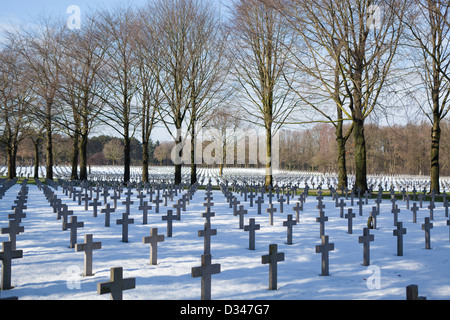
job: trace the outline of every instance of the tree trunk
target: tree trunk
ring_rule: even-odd
[[[34,145],[35,149],[34,166],[34,179],[39,179],[39,165],[40,161],[39,150],[40,140],[39,138],[35,141],[33,140]]]
[[[439,183],[440,171],[439,157],[440,141],[441,133],[440,122],[440,118],[435,116],[432,128],[431,137],[432,142],[431,145],[431,171],[430,169],[431,175],[431,182],[430,191],[435,191],[438,195],[440,192],[440,187]]]
[[[50,180],[53,180],[53,151],[52,138],[51,117],[50,115],[47,115],[45,127],[46,127],[46,178]],[[48,109],[50,108],[49,106]]]
[[[338,122],[336,130],[336,136],[338,151],[338,184],[337,189],[349,187],[348,186],[348,180],[346,166],[346,140],[343,136],[342,128],[343,124],[341,120],[338,120]]]
[[[149,182],[149,156],[148,151],[149,147],[149,143],[148,139],[143,139],[143,144],[142,142],[143,147],[142,162],[142,182],[147,183],[145,182]]]
[[[78,170],[79,150],[79,134],[77,130],[75,131],[73,138],[72,152],[71,163],[71,179],[74,180],[78,180]]]
[[[191,166],[191,176],[190,181],[191,185],[195,184],[197,181],[197,166],[195,162],[195,153],[196,141],[195,128],[195,124],[192,124],[191,129],[191,148],[190,153],[191,163],[190,168]]]
[[[354,129],[355,151],[355,184],[354,189],[356,190],[359,188],[362,193],[367,190],[367,167],[366,150],[366,146],[364,130],[364,119],[354,118],[353,122],[354,126],[353,131]]]
[[[273,186],[272,167],[272,133],[271,126],[267,126],[266,129],[266,163],[265,168],[266,166],[265,173],[265,187]]]
[[[13,147],[10,145],[8,145],[6,149],[7,153],[7,164],[8,170],[7,179],[14,179],[16,176],[15,164],[13,163],[15,162],[14,155]]]
[[[131,149],[131,141],[127,133],[124,139],[124,183],[126,183],[127,184],[130,180],[130,173],[131,157],[130,153]]]
[[[80,177],[79,175],[80,180],[84,181],[88,179],[87,158],[87,149],[88,139],[87,132],[83,131],[80,136]]]

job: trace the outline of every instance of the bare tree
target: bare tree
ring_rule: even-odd
[[[46,178],[52,180],[53,178],[53,147],[52,136],[54,128],[53,122],[57,100],[57,92],[60,82],[60,70],[59,66],[62,55],[61,48],[58,44],[61,36],[64,24],[61,20],[49,17],[41,17],[36,22],[37,27],[30,30],[22,29],[19,31],[7,33],[7,38],[16,48],[26,62],[28,72],[25,73],[28,86],[32,89],[35,97],[34,101],[34,108],[30,111],[40,123],[45,130],[46,150]]]
[[[234,1],[230,25],[231,39],[230,51],[231,55],[232,72],[235,78],[236,90],[242,93],[242,98],[248,102],[242,106],[247,113],[247,120],[264,127],[266,135],[266,169],[265,186],[271,186],[273,182],[272,175],[272,137],[281,127],[294,109],[295,104],[291,98],[291,89],[285,84],[285,80],[291,78],[292,69],[289,65],[288,51],[294,40],[294,35],[290,33],[281,14],[274,8],[272,0],[239,0]]]
[[[302,8],[301,20],[307,22],[308,30],[306,40],[314,46],[314,51],[319,56],[309,55],[311,65],[317,70],[322,70],[318,77],[322,86],[329,92],[329,97],[342,112],[342,116],[338,115],[336,119],[351,119],[355,148],[355,187],[363,191],[367,189],[367,156],[364,123],[376,106],[380,104],[382,90],[387,86],[392,65],[403,30],[402,19],[398,19],[398,14],[402,15],[405,11],[406,0],[360,1],[346,0],[342,1],[324,0],[319,1],[303,0],[295,0],[295,8]],[[332,64],[323,64],[327,56]]]
[[[155,45],[155,38],[157,35],[151,22],[151,7],[148,6],[139,11],[139,19],[135,20],[136,25],[135,29],[136,31],[133,44],[138,67],[137,68],[138,86],[137,97],[140,104],[137,106],[140,116],[142,144],[143,148],[142,153],[142,182],[149,182],[149,147],[151,142],[150,138],[153,129],[159,120],[158,115],[158,111],[163,101],[163,96],[157,82],[156,77],[159,72],[161,67],[158,63],[161,48]]]
[[[187,133],[193,122],[198,121],[209,101],[211,92],[215,79],[215,65],[218,61],[216,48],[212,47],[216,38],[217,32],[214,25],[216,21],[210,6],[207,2],[199,0],[171,0],[167,1],[159,0],[152,5],[153,18],[151,22],[155,28],[155,45],[161,49],[161,55],[158,55],[158,62],[160,66],[156,75],[156,79],[164,98],[164,103],[158,111],[160,118],[174,140],[176,144],[174,151],[175,175],[175,184],[181,184],[182,149],[184,145],[182,134],[183,123],[187,120],[189,113],[192,121],[188,122]],[[215,45],[223,45],[216,42]]]
[[[447,115],[450,109],[450,26],[449,22],[450,14],[450,1],[431,0],[421,1],[413,0],[408,13],[403,21],[407,25],[409,45],[411,49],[411,60],[415,68],[415,73],[421,81],[413,85],[411,91],[420,109],[432,125],[431,132],[430,172],[431,184],[430,189],[440,194],[440,162],[441,136],[441,122]]]
[[[64,55],[60,65],[62,82],[59,88],[61,98],[68,106],[56,116],[55,120],[73,140],[72,157],[72,179],[77,179],[78,155],[80,155],[80,180],[87,180],[87,152],[88,136],[92,128],[99,123],[99,116],[105,101],[100,97],[106,96],[101,71],[105,63],[105,55],[108,48],[108,39],[99,29],[95,18],[97,14],[93,13],[84,18],[83,29],[71,31],[67,30],[59,45],[64,49]]]
[[[0,128],[0,142],[6,146],[8,174],[7,175],[8,179],[14,179],[16,176],[16,156],[18,151],[19,143],[25,138],[29,124],[28,118],[30,101],[32,97],[31,91],[24,79],[24,75],[26,71],[25,64],[22,58],[14,48],[10,46],[3,49],[0,53],[0,117],[3,124]]]
[[[101,96],[107,107],[103,108],[101,115],[102,120],[123,138],[124,146],[124,182],[128,183],[130,179],[131,152],[131,140],[137,128],[138,119],[138,115],[136,111],[136,106],[133,101],[138,90],[137,64],[133,45],[133,38],[135,35],[135,25],[136,13],[129,5],[125,7],[118,6],[111,10],[104,10],[99,13],[99,26],[102,31],[103,36],[108,39],[109,43],[105,58],[106,62],[102,71],[102,77],[107,88],[108,94]]]

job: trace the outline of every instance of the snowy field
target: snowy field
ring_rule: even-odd
[[[314,196],[309,196],[300,215],[300,223],[293,227],[293,245],[286,244],[286,227],[282,226],[288,214],[294,214],[293,207],[297,198],[284,206],[284,213],[279,213],[279,202],[273,201],[278,209],[271,227],[267,212],[268,198],[262,206],[262,214],[258,216],[256,205],[252,207],[239,194],[234,193],[249,212],[245,217],[245,226],[252,217],[262,228],[256,232],[256,250],[249,250],[249,233],[239,228],[239,218],[234,216],[222,192],[214,189],[211,225],[218,235],[211,237],[212,264],[221,264],[221,272],[212,276],[212,299],[239,300],[327,300],[380,299],[405,300],[405,287],[413,283],[419,286],[419,294],[430,300],[450,298],[450,254],[449,227],[442,202],[436,204],[431,235],[431,250],[425,249],[425,233],[422,229],[424,218],[429,216],[428,201],[418,212],[417,224],[412,222],[412,212],[406,209],[406,202],[397,200],[400,210],[398,218],[407,230],[404,240],[404,256],[396,256],[397,245],[391,211],[392,203],[387,199],[383,199],[377,221],[377,229],[370,231],[376,240],[370,244],[370,267],[363,266],[363,246],[358,240],[367,224],[368,215],[375,203],[373,198],[363,208],[363,215],[359,216],[356,200],[352,208],[349,198],[345,211],[351,207],[356,216],[353,222],[353,234],[347,234],[347,219],[339,217],[340,210],[330,196],[324,198],[326,221],[325,233],[336,248],[329,255],[329,276],[321,276],[321,255],[314,250],[320,244],[317,202]],[[84,242],[84,234],[93,234],[94,241],[101,241],[103,247],[93,253],[93,276],[82,277],[84,254],[69,248],[69,231],[62,231],[62,221],[57,219],[43,193],[36,185],[29,185],[26,218],[21,221],[25,231],[17,236],[17,250],[23,250],[23,258],[12,260],[12,290],[0,291],[2,298],[15,296],[22,300],[108,300],[110,295],[97,295],[97,283],[109,281],[111,267],[123,267],[124,278],[136,278],[136,288],[123,293],[124,300],[200,300],[200,278],[191,277],[191,267],[200,266],[204,238],[197,236],[205,221],[202,217],[205,190],[197,190],[186,211],[181,213],[181,221],[173,221],[173,237],[166,237],[167,225],[161,218],[180,196],[168,201],[167,207],[162,205],[158,214],[150,210],[147,225],[142,224],[142,211],[138,210],[139,201],[136,192],[132,195],[131,216],[135,221],[129,228],[129,243],[122,242],[121,226],[116,224],[126,207],[119,200],[116,212],[111,214],[111,227],[104,227],[104,214],[93,217],[92,206],[86,212],[83,206],[64,195],[61,188],[55,192],[84,224],[84,228],[78,229],[78,243]],[[286,260],[278,263],[278,290],[268,290],[269,266],[261,264],[261,255],[268,255],[269,244],[278,244],[278,251],[284,253]],[[150,235],[150,228],[158,228],[158,234],[165,234],[165,241],[158,244],[158,265],[149,265],[149,244],[142,244],[142,237]],[[8,227],[8,217],[20,186],[14,184],[0,201],[0,228]],[[0,235],[0,241],[8,241],[8,235]]]

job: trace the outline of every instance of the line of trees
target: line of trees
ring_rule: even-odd
[[[139,134],[142,145],[141,161],[144,181],[148,180],[150,136],[156,124],[165,126],[173,139],[172,159],[175,166],[174,183],[181,183],[181,152],[189,135],[193,142],[199,129],[220,123],[225,128],[237,123],[237,118],[245,123],[263,128],[265,132],[265,149],[266,185],[272,185],[272,138],[288,124],[326,123],[332,126],[335,135],[317,143],[335,142],[335,169],[339,174],[339,187],[347,185],[347,168],[355,174],[355,188],[367,189],[367,172],[374,170],[371,151],[374,143],[368,135],[371,117],[382,117],[405,110],[429,121],[432,127],[422,126],[429,131],[429,170],[418,170],[430,173],[432,189],[439,193],[440,160],[442,124],[450,108],[450,81],[449,2],[444,0],[233,0],[225,12],[217,7],[217,2],[205,0],[154,0],[143,6],[118,5],[111,9],[101,9],[84,14],[80,30],[68,30],[65,19],[42,17],[31,30],[24,28],[6,34],[0,53],[0,83],[1,141],[5,146],[8,161],[8,178],[14,177],[18,144],[28,135],[37,147],[45,143],[46,178],[53,179],[54,133],[63,133],[72,141],[71,162],[73,179],[87,179],[87,147],[92,130],[100,125],[108,126],[122,141],[125,183],[130,180],[131,140]],[[191,142],[191,183],[196,182],[196,146]],[[233,116],[222,117],[225,110],[234,112]],[[347,161],[350,154],[355,161]]]

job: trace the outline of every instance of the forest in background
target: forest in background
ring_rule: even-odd
[[[423,121],[416,124],[381,126],[373,124],[368,124],[366,130],[368,145],[368,174],[389,174],[430,175],[430,170],[428,155],[431,149],[428,141],[431,128],[427,122]],[[317,124],[309,129],[299,130],[281,130],[279,149],[280,169],[289,170],[328,172],[337,172],[337,164],[335,160],[337,156],[337,147],[335,139],[334,126],[327,124]],[[89,139],[87,150],[89,166],[113,165],[122,166],[124,161],[123,156],[123,141],[115,136],[101,135]],[[149,165],[173,165],[170,154],[175,144],[170,141],[149,141]],[[69,166],[72,142],[70,137],[55,133],[53,153],[55,165]],[[450,123],[446,120],[442,126],[442,147],[441,170],[443,176],[450,176]],[[33,166],[35,154],[34,145],[30,139],[24,139],[19,146],[17,156],[18,166]],[[131,138],[131,164],[135,166],[141,165],[142,157],[142,143],[135,138]],[[5,148],[0,144],[0,164],[6,165]],[[352,137],[350,137],[347,152],[347,157],[353,157],[354,153]],[[45,165],[45,151],[42,145],[40,151],[40,165]],[[354,173],[354,164],[349,161],[347,169],[350,174]],[[234,165],[238,167],[256,167],[248,162],[244,165]],[[209,144],[206,140],[204,147]]]

